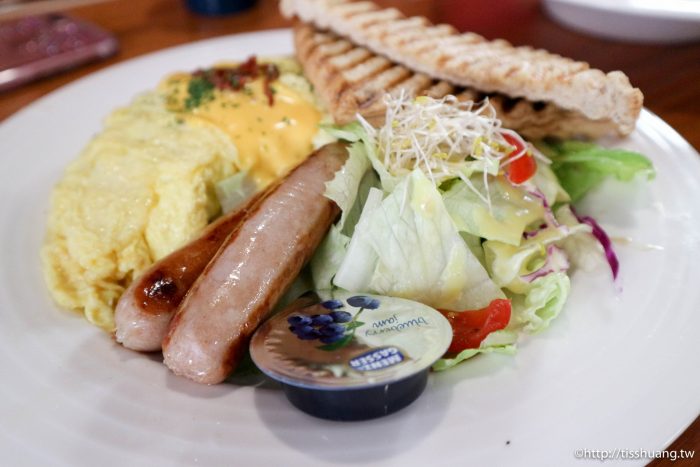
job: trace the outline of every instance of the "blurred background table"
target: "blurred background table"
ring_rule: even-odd
[[[530,45],[589,62],[592,66],[607,71],[621,69],[645,95],[645,105],[681,133],[696,149],[700,149],[700,42],[681,45],[639,45],[598,39],[568,30],[549,19],[540,7],[539,0],[377,0],[381,5],[398,7],[406,13],[424,15],[437,22],[448,22],[463,30],[470,30],[491,38],[504,38],[516,45]],[[114,33],[120,41],[120,52],[112,58],[29,84],[17,89],[0,94],[0,121],[42,96],[73,80],[118,62],[156,50],[215,36],[288,26],[277,10],[277,0],[260,0],[252,10],[232,16],[214,17],[196,16],[187,11],[182,0],[116,0],[67,11],[77,17],[91,21]],[[696,458],[691,461],[676,461],[674,467],[700,465],[700,418],[683,433],[669,449],[696,450]],[[620,448],[645,448],[641,446],[621,446]],[[656,461],[650,465],[659,466],[666,462]]]

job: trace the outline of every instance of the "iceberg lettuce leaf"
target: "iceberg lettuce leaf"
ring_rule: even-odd
[[[449,358],[442,358],[432,365],[432,369],[435,371],[443,371],[452,368],[462,362],[479,354],[498,353],[510,355],[515,354],[516,348],[514,344],[496,345],[483,344],[478,349],[466,349],[454,356]]]
[[[315,290],[330,290],[332,287],[332,281],[345,256],[348,245],[351,238],[343,234],[338,226],[332,225],[328,232],[315,252],[310,262],[309,267],[312,280]]]
[[[512,305],[512,313],[511,323],[516,326],[522,326],[523,331],[532,333],[541,331],[549,326],[550,322],[558,316],[565,304],[570,290],[570,280],[565,272],[550,273],[532,282],[530,290],[524,295],[515,295],[511,297]]]
[[[249,177],[247,172],[242,171],[224,179],[215,184],[215,192],[223,213],[229,212],[241,205],[257,192],[258,188],[254,180]]]
[[[357,142],[366,138],[366,132],[359,122],[355,121],[345,125],[325,124],[320,124],[320,129],[334,138],[350,142]]]
[[[333,284],[350,291],[368,291],[372,275],[377,263],[378,258],[366,234],[368,224],[372,221],[373,214],[382,203],[383,193],[380,189],[371,188],[369,192],[353,234],[343,258],[338,266]]]
[[[556,219],[563,225],[573,229],[577,229],[577,232],[564,238],[559,244],[565,251],[573,267],[589,272],[607,264],[604,250],[600,243],[592,233],[591,227],[585,224],[580,223],[571,209],[570,205],[562,205],[555,212]]]
[[[511,295],[512,311],[511,321],[505,329],[493,332],[487,336],[477,349],[466,349],[456,355],[438,360],[431,368],[435,371],[441,371],[449,369],[466,360],[480,354],[493,353],[514,354],[516,350],[516,344],[520,330],[531,333],[542,331],[557,317],[565,305],[570,289],[570,282],[566,273],[561,272],[548,275],[536,280],[528,293],[524,295]]]
[[[553,206],[558,202],[570,202],[570,195],[565,191],[559,182],[556,175],[548,164],[540,162],[538,164],[536,173],[529,182],[535,186],[544,196],[549,206]]]
[[[399,179],[390,174],[384,165],[379,159],[377,142],[375,138],[367,132],[359,122],[356,121],[349,124],[340,126],[322,126],[323,130],[329,133],[336,138],[358,144],[363,146],[366,156],[379,177],[383,190],[387,193],[391,192],[397,184]]]
[[[376,188],[371,191],[344,260],[334,280],[335,285],[354,292],[369,292],[412,299],[440,309],[455,310],[479,309],[489,304],[493,299],[505,297],[501,291],[488,276],[485,270],[461,238],[444,206],[440,193],[420,170],[415,170],[401,181],[387,197],[377,204]]]
[[[533,273],[545,264],[547,260],[547,245],[560,245],[562,241],[570,236],[583,232],[590,232],[590,228],[582,224],[577,223],[570,226],[562,225],[557,227],[550,226],[539,231],[534,235],[524,240],[517,246],[498,241],[489,240],[482,244],[485,254],[487,269],[496,284],[514,293],[527,293],[532,286],[532,282],[525,280],[523,276]]]
[[[359,217],[364,200],[371,185],[375,183],[376,177],[370,170],[371,166],[363,143],[355,142],[348,149],[348,158],[342,168],[337,172],[332,180],[326,183],[325,196],[336,202],[342,212],[341,217],[337,225],[342,231],[347,221],[351,231]]]
[[[482,193],[486,193],[486,187],[482,176],[475,176],[470,179],[473,189],[460,180],[450,184],[448,188],[444,193],[444,204],[459,230],[489,240],[496,240],[513,245],[519,245],[524,231],[529,224],[544,218],[544,209],[541,201],[537,199],[521,188],[514,186],[502,177],[492,178],[488,184],[488,190],[491,202],[491,210],[477,194],[474,189]]]

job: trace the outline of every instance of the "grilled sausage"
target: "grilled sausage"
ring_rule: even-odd
[[[116,340],[128,348],[139,351],[158,351],[173,316],[184,296],[226,239],[238,226],[251,209],[265,194],[260,193],[208,226],[200,237],[156,262],[129,286],[120,299],[115,310]]]
[[[227,240],[186,296],[171,324],[163,345],[164,362],[173,372],[201,383],[213,384],[222,382],[235,367],[245,351],[250,337],[300,271],[322,239],[339,211],[334,202],[324,196],[325,185],[342,166],[347,156],[346,148],[338,143],[322,147],[283,180],[271,194],[256,206],[255,210]]]

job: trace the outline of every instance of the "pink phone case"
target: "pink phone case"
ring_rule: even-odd
[[[98,59],[108,57],[118,50],[118,42],[113,35],[90,23],[60,14],[45,15],[28,17],[17,20],[0,23],[0,92],[27,82],[43,77]]]

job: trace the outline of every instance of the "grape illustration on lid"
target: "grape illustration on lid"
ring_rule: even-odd
[[[450,344],[452,333],[449,323],[439,312],[423,304],[399,298],[344,293],[335,291],[332,297],[304,296],[262,325],[252,338],[250,346],[251,356],[256,365],[268,376],[282,383],[286,396],[297,408],[317,417],[336,420],[364,420],[390,414],[410,404],[421,394],[426,385],[430,366],[445,353]]]

